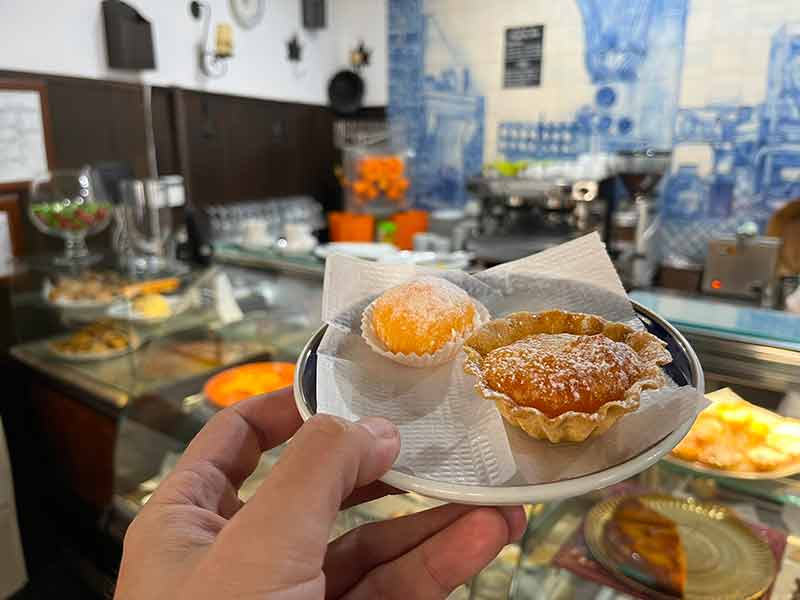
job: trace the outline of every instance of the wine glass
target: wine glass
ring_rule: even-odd
[[[108,202],[98,201],[94,192],[90,170],[85,168],[74,170],[54,170],[35,177],[31,182],[28,209],[29,215],[35,227],[46,234],[61,237],[65,240],[65,253],[55,258],[56,264],[66,265],[89,262],[96,258],[90,255],[85,240],[87,236],[96,234],[107,226],[112,216],[111,206]]]

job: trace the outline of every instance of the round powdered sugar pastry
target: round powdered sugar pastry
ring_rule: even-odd
[[[433,276],[422,276],[388,290],[367,306],[362,315],[361,334],[366,343],[377,353],[403,365],[418,367],[429,367],[446,363],[457,356],[465,339],[490,318],[488,310],[479,302],[468,295],[463,289],[444,279]]]

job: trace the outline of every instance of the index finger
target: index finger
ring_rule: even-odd
[[[279,445],[289,439],[300,427],[302,420],[296,408],[291,386],[275,392],[245,400],[221,411],[210,420],[190,443],[171,475],[160,487],[154,496],[157,501],[160,496],[169,496],[171,501],[200,502],[198,498],[189,498],[186,490],[181,489],[179,494],[170,493],[176,491],[173,487],[183,479],[182,474],[188,472],[218,475],[219,482],[205,482],[212,487],[231,487],[237,490],[248,476],[253,472],[263,452]]]
[[[331,528],[343,502],[355,489],[374,482],[391,468],[400,450],[399,431],[390,421],[375,417],[364,418],[355,423],[334,416],[318,414],[305,423],[295,436],[251,499],[237,513],[217,539],[217,544],[228,560],[241,557],[237,564],[247,563],[256,570],[263,569],[266,561],[275,569],[278,555],[289,562],[295,559],[297,549],[302,549],[303,561],[294,568],[309,567],[311,576],[321,568]],[[264,552],[265,540],[269,540],[272,554]]]

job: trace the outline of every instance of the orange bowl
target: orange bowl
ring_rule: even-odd
[[[223,408],[248,398],[274,391],[292,384],[295,370],[295,365],[291,363],[275,362],[256,362],[242,365],[225,370],[210,378],[206,383],[203,390],[205,396],[212,404]]]

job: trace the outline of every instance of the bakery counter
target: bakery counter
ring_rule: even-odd
[[[235,364],[262,359],[293,362],[319,323],[322,282],[316,278],[225,266],[217,272],[226,276],[200,294],[202,301],[191,312],[147,330],[131,326],[145,341],[139,348],[122,356],[92,363],[55,360],[47,345],[55,333],[69,332],[74,323],[44,303],[35,285],[17,298],[19,308],[41,315],[32,322],[16,326],[30,329],[31,335],[12,350],[17,360],[36,375],[31,395],[52,446],[61,450],[61,461],[79,496],[105,512],[102,525],[107,533],[118,539],[161,481],[171,471],[190,440],[219,409],[203,393],[203,386],[213,374]],[[528,526],[522,541],[508,545],[484,571],[450,597],[482,600],[510,598],[587,599],[654,598],[602,565],[589,550],[583,531],[597,530],[597,518],[609,515],[594,508],[625,495],[645,493],[691,519],[712,518],[710,533],[702,543],[713,550],[729,543],[724,530],[715,533],[718,523],[735,531],[745,548],[738,557],[753,575],[756,586],[774,581],[771,598],[792,598],[800,572],[800,540],[793,535],[800,530],[800,481],[795,477],[751,481],[711,476],[666,459],[641,474],[616,486],[559,502],[527,504]],[[401,516],[436,506],[439,502],[411,493],[384,498],[341,512],[330,535],[337,536],[366,522]],[[250,498],[280,456],[280,447],[263,454],[257,469],[241,488],[242,499]],[[790,352],[776,363],[791,366],[792,341],[770,340],[769,346]],[[50,336],[43,335],[45,318],[55,325]],[[738,570],[726,568],[729,577]]]
[[[87,303],[85,307],[60,306],[48,301],[41,290],[48,285],[48,273],[35,277],[28,272],[24,287],[13,295],[14,324],[19,342],[9,351],[16,360],[51,380],[69,386],[105,410],[121,411],[133,400],[194,378],[205,376],[225,367],[250,360],[298,354],[305,340],[319,324],[321,290],[319,283],[290,276],[226,267],[196,273],[188,278],[187,288],[196,279],[206,278],[203,285],[192,291],[199,297],[196,302],[167,319],[145,322],[113,309],[101,311]],[[94,356],[59,352],[57,342],[98,322],[113,321],[113,327],[133,342],[129,348]]]
[[[204,383],[215,373],[236,364],[265,360],[294,361],[312,332],[319,326],[321,282],[304,278],[218,265],[213,269],[182,273],[178,289],[164,297],[178,309],[167,318],[143,322],[135,312],[117,310],[121,303],[68,306],[49,293],[61,274],[49,270],[27,269],[11,281],[13,326],[18,343],[9,349],[32,411],[65,481],[78,497],[99,511],[107,509],[118,489],[131,487],[127,482],[144,472],[139,462],[162,461],[164,452],[159,443],[141,443],[150,435],[132,436],[129,431],[164,432],[164,447],[176,448],[186,443],[212,413],[201,394]],[[95,350],[98,336],[110,343],[96,356],[82,356],[78,352]],[[68,273],[68,278],[95,277],[84,273]],[[189,295],[194,299],[185,307],[178,303]],[[198,406],[206,407],[207,413],[190,411]],[[94,267],[94,273],[114,273]]]
[[[737,560],[751,566],[752,579],[745,583],[763,592],[772,584],[771,598],[792,598],[800,572],[800,540],[793,534],[800,530],[800,481],[795,477],[749,480],[718,477],[690,469],[674,461],[665,460],[637,476],[616,486],[559,502],[527,504],[528,526],[522,541],[508,545],[486,569],[450,597],[460,599],[619,599],[656,597],[628,582],[593,558],[583,532],[597,527],[598,507],[627,495],[644,495],[670,507],[695,524],[680,524],[679,531],[709,530],[702,539],[691,537],[685,542],[692,545],[688,569],[717,568],[723,584],[735,590],[739,583],[729,563],[697,563],[696,547],[708,549],[713,558],[730,542],[731,531],[737,543]],[[171,471],[190,439],[217,410],[199,391],[206,378],[202,374],[138,398],[127,407],[121,422],[116,454],[114,511],[108,527],[119,536],[164,477]],[[388,497],[346,510],[339,515],[331,535],[335,537],[363,523],[406,515],[436,506],[440,502],[412,493]],[[257,469],[242,487],[241,496],[247,500],[262,482],[280,455],[281,447],[264,454]]]

